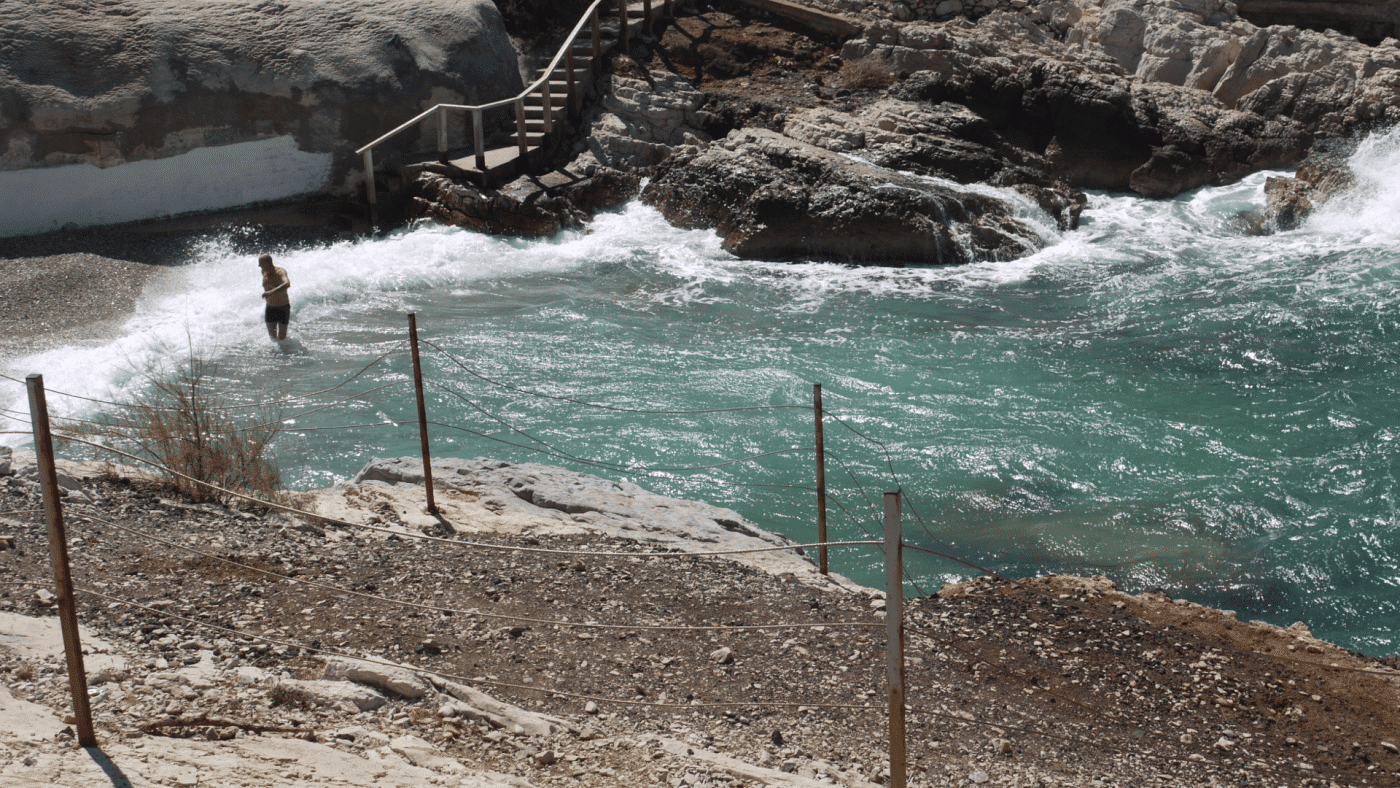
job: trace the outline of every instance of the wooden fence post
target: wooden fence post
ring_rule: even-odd
[[[32,374],[26,378],[36,454],[53,565],[59,614],[67,661],[69,683],[72,696],[79,744],[84,747],[97,747],[97,742],[93,726],[69,564],[66,536],[59,497],[59,490],[42,375]]]
[[[906,748],[904,698],[904,661],[902,609],[903,605],[902,532],[900,513],[900,491],[896,489],[884,493],[884,503],[887,648],[887,669],[889,689],[889,735],[890,788],[906,788]]]
[[[425,487],[428,513],[435,516],[439,514],[435,504],[429,444],[417,330],[416,329],[416,313],[409,313],[408,315],[419,426],[423,468],[425,479]]]
[[[814,384],[814,401],[816,452],[817,518],[819,550],[819,568],[822,575],[828,575],[827,521],[826,488],[824,461],[824,420],[822,404],[822,388],[820,384]]]

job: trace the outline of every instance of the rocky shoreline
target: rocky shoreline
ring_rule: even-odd
[[[1400,44],[1389,38],[1372,46],[1333,32],[1251,24],[1231,3],[1069,0],[884,5],[852,1],[815,4],[856,23],[849,38],[816,31],[775,3],[730,3],[692,9],[628,57],[614,56],[600,107],[583,120],[580,144],[559,156],[559,167],[578,179],[619,171],[653,179],[640,196],[678,226],[714,228],[738,256],[771,259],[811,257],[866,264],[947,263],[1024,256],[1044,243],[1017,220],[1014,200],[961,187],[971,184],[1014,190],[1037,204],[1064,229],[1074,228],[1086,189],[1105,189],[1164,199],[1201,186],[1227,184],[1260,170],[1290,167],[1400,121]],[[516,214],[549,214],[554,221],[526,223],[525,235],[582,225],[595,209],[546,184],[543,191],[523,179],[497,192],[424,175],[408,189],[407,216],[512,233]],[[1269,232],[1297,225],[1301,196],[1315,206],[1327,193],[1300,183],[1296,196],[1238,224],[1242,232]],[[896,183],[905,199],[882,200],[879,188]],[[455,209],[463,205],[490,205],[491,216]],[[861,227],[898,229],[894,232],[850,232]]]
[[[182,502],[153,482],[124,480],[97,466],[65,465],[72,560],[82,599],[94,706],[103,752],[133,785],[356,785],[872,786],[884,781],[884,601],[878,592],[822,579],[800,555],[767,567],[714,557],[642,558],[669,538],[656,518],[700,517],[716,524],[714,535],[664,550],[710,551],[718,538],[782,543],[713,507],[645,504],[649,494],[581,474],[481,460],[450,464],[457,477],[440,496],[450,528],[425,514],[411,459],[372,464],[360,478],[303,501],[327,516],[374,526],[374,530]],[[982,578],[906,603],[906,644],[911,784],[918,786],[1023,786],[1386,785],[1399,773],[1396,664],[1357,656],[1312,637],[1304,624],[1279,628],[1155,593],[1124,595],[1108,579],[1054,576],[1007,583]],[[99,766],[72,744],[51,597],[45,589],[8,585],[0,592],[0,779],[12,786],[83,785],[102,776]],[[15,541],[0,557],[7,583],[44,583],[48,568],[32,468],[22,456],[0,484],[0,528]],[[424,544],[425,530],[449,541]]]

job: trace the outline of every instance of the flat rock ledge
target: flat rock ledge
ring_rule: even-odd
[[[615,539],[629,539],[657,549],[696,553],[759,550],[727,556],[732,560],[776,575],[791,575],[803,583],[835,591],[863,589],[840,575],[822,576],[801,549],[773,550],[795,544],[784,536],[766,531],[731,509],[655,494],[629,482],[620,482],[540,464],[483,459],[433,459],[433,483],[441,520],[427,515],[422,464],[418,458],[374,458],[349,482],[318,496],[315,506],[318,514],[351,522],[387,522],[379,514],[387,503],[397,520],[409,527],[430,530],[446,525],[458,533],[518,535],[592,532]]]

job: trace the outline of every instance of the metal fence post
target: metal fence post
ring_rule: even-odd
[[[887,669],[889,689],[889,744],[890,776],[889,788],[906,788],[906,758],[903,627],[902,611],[903,605],[902,533],[900,511],[900,491],[896,489],[884,493],[884,504],[887,649]]]
[[[824,461],[824,420],[822,404],[822,388],[820,384],[814,384],[814,401],[816,453],[817,518],[819,550],[819,568],[822,575],[828,575],[827,521],[826,488]]]
[[[59,490],[42,375],[32,374],[26,377],[37,461],[55,578],[56,592],[79,744],[85,747],[97,747],[97,742],[93,726],[73,591],[62,511],[58,498]]]
[[[428,513],[435,516],[439,514],[435,504],[425,406],[416,322],[416,313],[409,313],[408,315],[419,426],[423,468],[425,479],[425,487]]]

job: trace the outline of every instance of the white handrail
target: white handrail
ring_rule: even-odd
[[[438,112],[437,148],[440,153],[447,152],[445,112],[449,110],[470,111],[473,115],[473,137],[476,167],[484,173],[486,169],[483,133],[482,113],[488,110],[514,105],[516,110],[518,143],[521,157],[527,156],[528,148],[524,106],[525,99],[543,84],[545,101],[543,112],[546,134],[550,131],[552,110],[548,84],[563,58],[567,58],[568,69],[566,99],[568,111],[573,112],[574,87],[572,49],[586,23],[592,22],[593,74],[597,73],[597,58],[601,56],[599,8],[606,0],[593,0],[540,77],[515,96],[480,105],[439,104],[425,111],[355,151],[363,157],[367,197],[371,208],[372,224],[376,198],[373,164],[373,148]],[[630,36],[628,0],[617,0],[619,17],[619,42],[626,53]],[[643,24],[649,30],[653,23],[652,0],[643,0]],[[673,16],[673,0],[664,0],[665,15]]]
[[[540,78],[526,87],[516,96],[481,105],[440,104],[433,107],[355,151],[358,154],[362,154],[420,121],[430,114],[445,109],[451,109],[469,111],[484,111],[507,106],[522,100],[531,93],[543,82],[549,79],[568,48],[572,47],[585,24],[592,19],[595,12],[606,0],[594,0],[573,29]],[[627,35],[626,27],[619,35]],[[625,4],[626,0],[618,0]]]

